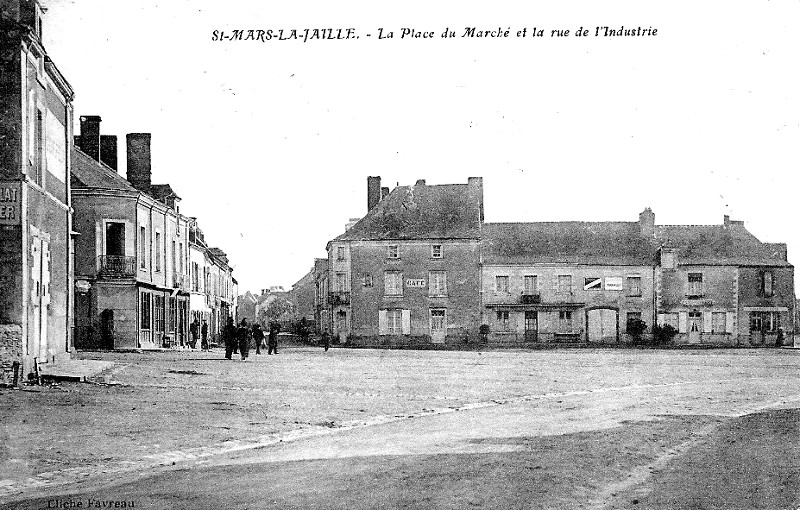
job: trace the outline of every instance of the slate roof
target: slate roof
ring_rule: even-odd
[[[333,241],[360,240],[400,240],[423,239],[480,239],[481,223],[480,217],[481,197],[479,192],[468,184],[431,185],[418,184],[413,186],[398,186],[353,226]]]
[[[741,221],[733,221],[726,225],[656,225],[656,235],[663,247],[678,249],[678,264],[741,265],[762,265],[791,267],[790,263],[783,258],[786,250],[785,244],[777,243],[763,243],[746,229]]]
[[[134,187],[123,177],[115,171],[103,163],[96,161],[76,147],[73,147],[72,156],[72,163],[70,171],[71,185],[74,188],[94,188],[118,190],[138,193],[139,191]]]
[[[483,258],[485,263],[552,263],[606,265],[653,265],[656,250],[649,240],[640,234],[640,228],[638,222],[535,222],[533,223],[486,223],[483,228]]]
[[[160,201],[164,202],[166,198],[173,197],[179,200],[181,199],[174,191],[169,184],[154,184],[150,186],[149,194]]]

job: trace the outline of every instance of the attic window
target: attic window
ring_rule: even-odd
[[[774,273],[771,271],[764,271],[762,274],[762,292],[764,297],[772,297],[774,294]]]
[[[443,254],[442,249],[442,245],[440,244],[435,244],[431,247],[432,249],[431,254],[432,258],[436,258],[438,259],[442,258]]]
[[[688,297],[699,297],[703,295],[703,282],[702,273],[688,273],[688,284],[687,293],[686,293]]]

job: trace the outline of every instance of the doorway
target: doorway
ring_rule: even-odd
[[[525,341],[534,342],[538,340],[538,311],[525,311],[524,322],[525,327],[524,336]]]
[[[592,309],[587,312],[587,340],[591,343],[609,343],[616,342],[618,338],[618,311],[613,309],[602,309]]]

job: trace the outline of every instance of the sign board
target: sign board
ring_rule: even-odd
[[[605,278],[605,289],[608,291],[620,291],[624,290],[623,283],[623,278],[620,276],[610,276]]]
[[[75,284],[75,290],[82,293],[85,293],[89,291],[91,286],[90,282],[85,280],[76,280],[74,286]]]
[[[423,279],[406,279],[406,287],[408,288],[415,287],[419,287],[423,288],[426,287],[426,279],[422,278]]]
[[[20,225],[22,209],[21,202],[21,187],[19,182],[0,182],[0,225]]]

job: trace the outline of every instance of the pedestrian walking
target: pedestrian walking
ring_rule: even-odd
[[[299,324],[297,329],[302,341],[304,344],[308,343],[308,338],[310,333],[310,329],[307,321],[305,316],[303,316]]]
[[[257,355],[261,355],[261,347],[264,341],[264,335],[260,325],[257,323],[253,325],[252,332],[253,339],[255,346]]]
[[[225,326],[223,330],[223,338],[225,346],[225,358],[231,360],[234,349],[234,345],[238,342],[237,331],[232,317],[229,317]]]
[[[775,343],[775,347],[779,348],[783,346],[784,338],[784,332],[782,327],[779,327],[778,330]]]
[[[246,319],[242,319],[239,327],[238,332],[239,349],[242,361],[246,361],[249,354],[249,345],[251,334],[250,329],[248,326]]]
[[[280,325],[276,323],[272,323],[270,326],[270,330],[268,338],[268,355],[274,354],[278,354],[277,347],[277,336],[280,330]]]
[[[209,350],[208,335],[208,326],[206,321],[204,320],[202,324],[201,331],[201,350]]]
[[[189,344],[192,349],[195,349],[199,334],[199,323],[196,317],[195,320],[191,323],[190,328],[191,343]]]
[[[326,329],[325,331],[322,332],[322,343],[325,351],[329,351],[328,350],[330,346],[330,336]]]

